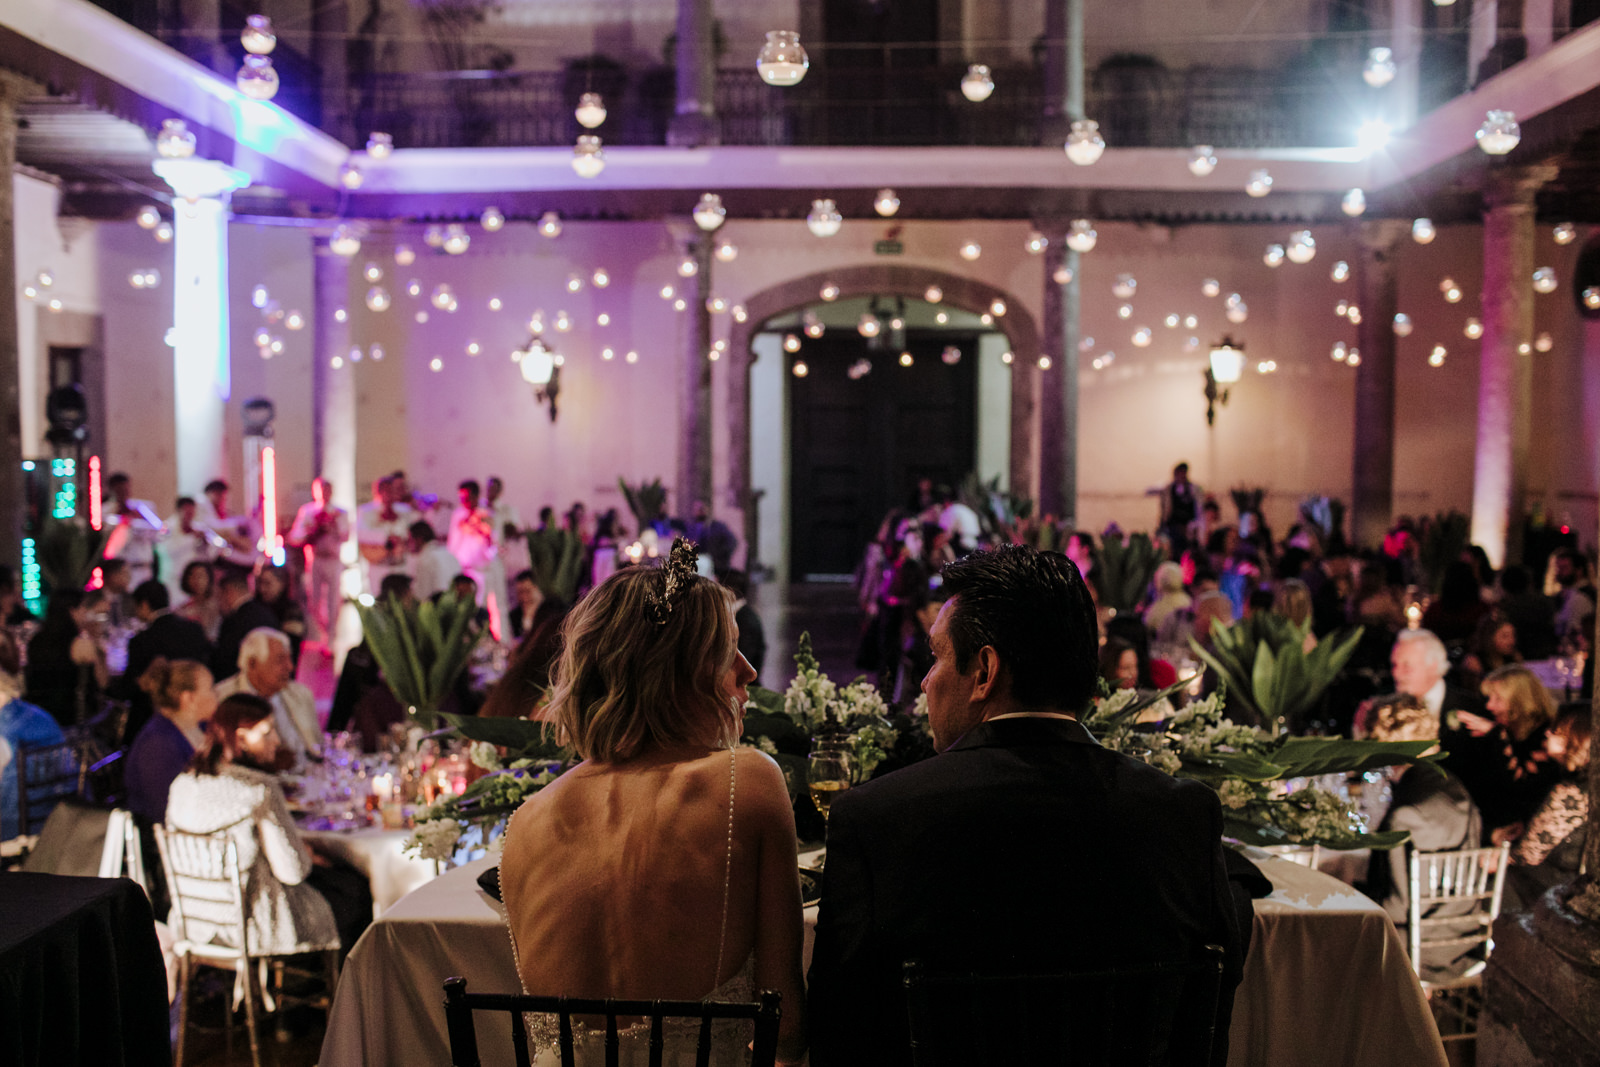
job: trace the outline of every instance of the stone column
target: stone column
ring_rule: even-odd
[[[21,433],[21,409],[19,331],[15,246],[13,169],[16,162],[17,104],[34,90],[23,81],[0,72],[0,562],[19,569],[25,500],[21,463],[24,457]]]
[[[349,261],[329,250],[326,237],[320,236],[315,241],[314,260],[315,282],[313,380],[313,472],[333,483],[333,502],[353,514],[361,493],[356,481],[356,439],[355,368],[349,364],[350,334],[347,302],[349,298]],[[344,362],[340,369],[332,369],[331,360],[337,356]],[[345,311],[345,322],[338,321],[338,312]]]
[[[1413,125],[1417,118],[1422,56],[1421,0],[1391,0],[1391,46],[1394,51],[1397,67],[1394,83],[1384,92],[1385,99],[1390,102],[1391,110],[1381,118],[1396,130],[1403,130]]]
[[[696,273],[678,288],[688,304],[681,357],[681,378],[678,471],[675,497],[671,503],[675,514],[688,515],[694,501],[703,501],[714,508],[712,489],[711,364],[708,358],[711,342],[711,322],[707,301],[711,288],[712,236],[701,231],[691,221],[672,224],[685,257],[693,259],[697,266]]]
[[[322,115],[321,128],[345,144],[355,146],[361,144],[350,109],[352,90],[349,79],[348,40],[350,33],[348,0],[319,0],[311,9],[312,54],[321,73],[320,96]]]
[[[197,158],[156,161],[153,169],[177,193],[174,215],[174,360],[177,492],[197,496],[207,481],[225,476],[224,406],[231,392],[228,295],[227,203],[232,191],[249,183],[248,175],[224,164]]]
[[[1531,433],[1531,341],[1533,324],[1534,198],[1539,188],[1558,173],[1554,166],[1493,169],[1485,189],[1484,265],[1478,420],[1471,530],[1472,541],[1482,546],[1495,568],[1521,560],[1525,488]]]
[[[669,127],[667,139],[669,145],[687,147],[714,145],[719,143],[715,117],[716,60],[713,27],[713,0],[678,0],[675,58],[676,64],[676,102],[675,113]]]
[[[1392,323],[1397,308],[1396,245],[1406,231],[1405,223],[1394,220],[1379,220],[1359,224],[1361,256],[1358,269],[1358,306],[1361,313],[1357,345],[1362,359],[1357,370],[1352,483],[1352,540],[1358,546],[1376,547],[1382,540],[1392,520],[1395,433],[1395,370],[1396,342]]]
[[[1052,259],[1071,276],[1065,283],[1055,281],[1056,267],[1052,266],[1045,280],[1042,331],[1042,355],[1049,357],[1052,366],[1041,372],[1039,424],[1039,514],[1052,514],[1069,527],[1076,527],[1077,479],[1077,444],[1079,428],[1078,351],[1080,328],[1080,254],[1064,245],[1065,227],[1056,227],[1050,235],[1052,247],[1060,250]],[[1017,353],[1019,360],[1037,359],[1031,354]]]

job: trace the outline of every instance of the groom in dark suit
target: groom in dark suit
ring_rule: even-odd
[[[1187,959],[1208,942],[1224,946],[1225,960],[1214,1063],[1225,1061],[1227,1021],[1244,960],[1222,855],[1220,802],[1208,787],[1170,776],[1098,745],[1078,720],[1096,689],[1097,627],[1090,595],[1077,568],[1062,555],[1010,545],[946,566],[943,585],[950,595],[929,634],[935,664],[922,682],[938,756],[850,790],[833,803],[822,901],[810,974],[811,1062],[817,1067],[910,1064],[902,963],[917,958],[933,972],[1057,973]],[[1014,1017],[992,1022],[997,1029],[1019,1026]]]

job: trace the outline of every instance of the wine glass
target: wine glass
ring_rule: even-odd
[[[823,817],[826,825],[831,804],[837,795],[851,786],[851,768],[848,754],[838,750],[813,751],[808,758],[807,782],[812,800]]]

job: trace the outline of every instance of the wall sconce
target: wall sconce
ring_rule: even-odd
[[[560,390],[560,365],[557,356],[547,347],[539,336],[533,335],[524,350],[516,354],[523,379],[533,386],[536,400],[541,403],[548,402],[550,421],[555,422],[558,413],[557,402]]]
[[[1219,390],[1218,385],[1230,385],[1239,381],[1242,375],[1244,360],[1244,350],[1242,345],[1225,336],[1223,340],[1210,349],[1208,365],[1204,373],[1205,383],[1204,394],[1207,400],[1207,410],[1206,415],[1208,426],[1214,425],[1216,407],[1227,403],[1229,391],[1226,387]]]

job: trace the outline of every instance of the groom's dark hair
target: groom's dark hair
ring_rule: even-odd
[[[1041,552],[1027,546],[1009,545],[971,555],[944,568],[942,590],[956,601],[947,625],[957,669],[965,674],[978,651],[986,645],[994,647],[1011,678],[1012,696],[1024,706],[1050,707],[1076,713],[1086,707],[1096,688],[1098,633],[1094,605],[1083,576],[1068,558],[1057,552]]]

